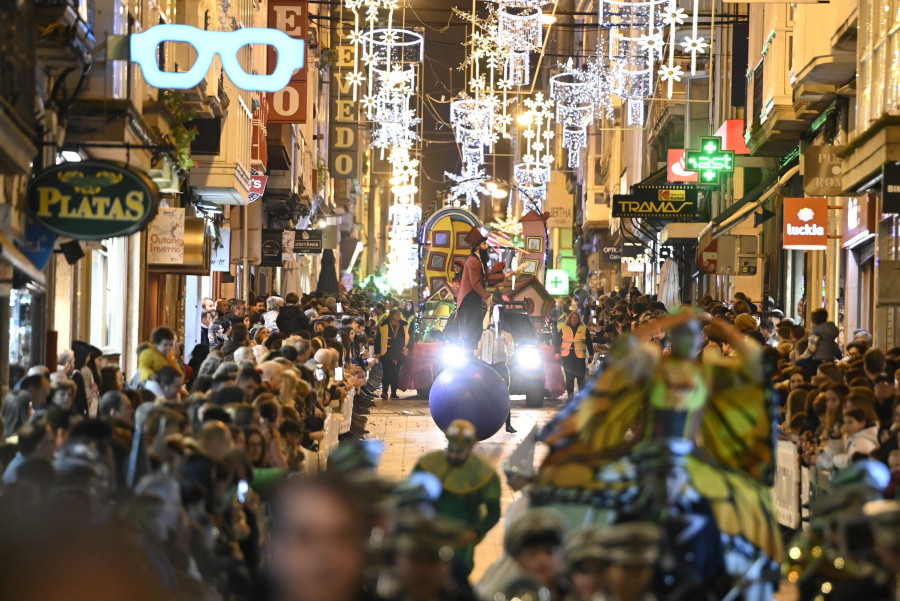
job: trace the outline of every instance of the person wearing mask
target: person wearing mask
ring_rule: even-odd
[[[500,516],[500,480],[493,468],[483,459],[472,451],[476,441],[475,426],[466,420],[453,420],[445,432],[448,443],[447,449],[423,455],[413,468],[413,472],[427,472],[439,477],[443,488],[436,504],[437,514],[465,523],[469,528],[460,539],[459,558],[468,575],[473,570],[475,547],[498,521]]]
[[[561,359],[566,382],[567,397],[570,401],[573,397],[575,383],[577,382],[579,391],[583,390],[586,372],[586,362],[592,362],[594,355],[593,345],[586,328],[581,322],[581,318],[577,311],[572,311],[558,330],[556,337],[556,358]]]
[[[465,349],[471,351],[475,349],[481,334],[484,315],[483,301],[489,299],[489,295],[485,289],[484,284],[488,266],[489,254],[487,240],[479,228],[473,227],[466,236],[466,241],[471,247],[471,252],[465,264],[457,298],[457,308],[456,312],[459,331],[459,337]]]
[[[379,356],[379,361],[383,365],[382,392],[381,399],[389,398],[398,399],[399,374],[401,366],[408,351],[409,335],[405,324],[402,320],[400,310],[392,309],[387,318],[378,329],[376,336],[376,346]]]
[[[151,333],[151,346],[145,349],[139,356],[138,365],[140,372],[140,383],[145,382],[164,367],[170,367],[183,376],[183,371],[173,355],[173,351],[175,344],[175,333],[167,327],[159,327]]]

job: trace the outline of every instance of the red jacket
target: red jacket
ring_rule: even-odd
[[[469,292],[473,290],[484,299],[488,298],[488,294],[483,286],[484,269],[480,258],[473,254],[470,254],[465,263],[456,304],[461,304]]]

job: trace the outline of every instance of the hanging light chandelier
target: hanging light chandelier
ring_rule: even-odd
[[[698,16],[699,0],[691,0],[691,33],[678,43],[679,28],[687,23],[689,16],[685,9],[679,7],[677,0],[599,0],[598,7],[599,33],[596,59],[587,69],[599,75],[595,103],[598,114],[609,114],[612,95],[621,98],[627,105],[626,118],[627,125],[642,125],[644,120],[644,102],[654,95],[657,77],[665,86],[667,98],[672,98],[675,84],[685,75],[683,67],[676,62],[676,47],[680,46],[683,53],[690,55],[691,75],[695,75],[698,55],[707,53],[709,45],[699,31]]]
[[[599,85],[595,76],[587,71],[573,69],[571,58],[564,71],[550,78],[550,96],[555,101],[556,111],[556,119],[562,126],[562,137],[561,146],[567,150],[567,164],[569,168],[579,167],[581,152],[587,145],[587,128],[595,120],[595,91]]]

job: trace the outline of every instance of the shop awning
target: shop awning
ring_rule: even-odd
[[[795,165],[784,170],[776,172],[744,195],[741,199],[716,216],[700,234],[697,238],[701,238],[711,233],[712,240],[717,238],[746,219],[758,208],[763,204],[795,175],[799,172],[801,166]]]
[[[36,268],[34,264],[2,233],[0,233],[0,258],[11,266],[25,275],[31,280],[43,287],[46,286],[46,279],[44,273]]]

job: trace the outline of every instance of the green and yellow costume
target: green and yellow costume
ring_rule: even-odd
[[[441,481],[443,488],[441,496],[437,503],[437,510],[440,515],[457,520],[478,533],[478,541],[460,549],[458,555],[470,573],[474,565],[474,548],[498,521],[501,513],[500,503],[501,491],[499,477],[492,467],[474,453],[470,453],[462,464],[455,466],[448,461],[446,451],[437,451],[422,456],[414,468],[414,472],[428,472],[435,475]]]

